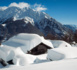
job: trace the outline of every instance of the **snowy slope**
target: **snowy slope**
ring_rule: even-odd
[[[42,12],[36,11],[30,8],[26,7],[21,9],[21,8],[15,6],[9,7],[1,12],[0,17],[0,23],[5,23],[6,21],[11,19],[12,17],[13,21],[17,20],[26,19],[24,20],[26,23],[30,22],[33,26],[34,25],[38,26],[40,30],[44,32],[45,34],[47,33],[43,30],[46,29],[47,30],[46,26],[47,27],[48,25],[48,29],[49,27],[51,31],[52,29],[53,29],[55,33],[59,34],[63,34],[69,30],[67,29],[65,29],[63,25],[59,22],[57,21],[53,18],[44,12]],[[6,15],[5,16],[5,14],[6,14]],[[3,16],[4,16],[4,17],[3,18]],[[25,20],[26,20],[27,21],[25,21]],[[10,22],[11,22],[11,21],[10,20]],[[53,32],[51,32],[51,33],[52,33]]]
[[[20,67],[14,66],[10,66],[10,68],[8,68],[0,69],[1,70],[18,70],[16,69],[21,70],[26,70],[24,69],[31,70],[77,70],[77,59],[72,59],[68,60],[64,60],[58,61],[48,62],[40,64],[37,64],[25,66]]]
[[[77,58],[77,48],[75,47],[65,47],[61,48],[57,48],[50,50],[48,50],[48,55],[47,57],[50,61],[50,59],[53,60],[59,60],[66,59]]]
[[[38,22],[42,19],[46,17],[49,18],[51,17],[49,16],[45,13],[32,10],[34,9],[28,8],[26,7],[22,9],[18,7],[14,7],[16,6],[12,7],[9,7],[3,11],[0,15],[0,17],[3,21],[4,20],[3,22],[6,20],[10,18],[14,18],[14,21],[20,19],[22,19],[26,17],[30,17],[32,19],[34,20],[32,21]],[[6,15],[5,16],[5,14],[6,14]],[[3,18],[3,16],[4,16],[4,17]],[[28,19],[29,18],[27,18],[27,19]]]
[[[53,18],[44,12],[42,12],[36,11],[31,8],[28,7],[22,8],[16,6],[12,6],[8,7],[6,9],[2,10],[0,10],[1,15],[0,13],[0,24],[3,24],[1,25],[5,24],[7,26],[3,26],[7,28],[8,32],[6,37],[8,37],[8,38],[15,35],[15,33],[19,34],[17,33],[31,33],[40,34],[38,35],[42,34],[42,37],[44,35],[45,36],[49,35],[47,34],[49,33],[55,36],[57,35],[58,37],[58,39],[60,39],[66,35],[66,33],[69,37],[70,35],[70,30],[69,29],[64,27],[61,23],[57,21]],[[32,32],[33,27],[34,29]],[[29,29],[29,32],[28,31]]]
[[[66,27],[70,29],[71,29],[74,33],[77,28],[77,25],[72,25],[68,24],[70,25],[63,25]]]
[[[66,59],[77,58],[77,48],[75,47],[71,47],[73,46],[64,41],[58,40],[48,40],[51,41],[54,47],[54,49],[50,50],[48,50],[48,53],[47,58],[50,60],[59,60]]]

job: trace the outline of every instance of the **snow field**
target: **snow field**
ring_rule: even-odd
[[[4,59],[6,61],[13,60],[14,65],[12,66],[13,65],[8,65],[7,68],[16,67],[15,69],[17,69],[16,65],[17,66],[26,66],[32,64],[36,65],[36,67],[39,67],[35,64],[42,63],[44,64],[39,64],[40,65],[44,66],[42,67],[44,68],[45,63],[44,63],[45,61],[48,66],[47,67],[45,67],[46,69],[47,70],[50,65],[50,64],[54,64],[52,62],[53,60],[55,64],[56,63],[57,63],[58,60],[62,60],[64,63],[64,60],[70,59],[69,60],[77,58],[77,49],[76,47],[72,47],[71,45],[64,41],[58,40],[46,40],[42,37],[38,36],[40,35],[33,34],[29,34],[21,33],[22,34],[18,34],[18,35],[13,37],[7,41],[3,43],[0,47],[0,51],[1,55],[0,53],[0,58]],[[35,47],[36,46],[41,43],[41,42],[51,47],[52,48],[54,48],[49,50],[48,50],[47,54],[39,55],[34,55],[26,54],[27,52],[28,51]],[[51,60],[52,60],[50,63],[48,62]],[[0,67],[1,69],[1,64]],[[62,65],[64,65],[63,63]]]
[[[47,57],[50,61],[51,60],[55,61],[56,60],[69,59],[77,58],[77,48],[75,47],[64,47],[62,48],[56,48],[49,50],[48,49],[48,53]]]

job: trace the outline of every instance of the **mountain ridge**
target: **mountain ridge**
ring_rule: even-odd
[[[77,30],[77,25],[73,25],[67,24],[68,25],[63,25],[66,27],[70,29],[74,32]]]
[[[36,11],[30,8],[25,7],[25,8],[22,9],[18,7],[8,7],[7,9],[3,10],[2,14],[0,14],[0,24],[3,24],[1,25],[5,24],[7,26],[3,26],[7,28],[8,32],[7,36],[9,33],[9,29],[10,31],[9,27],[10,28],[12,29],[10,32],[11,36],[13,34],[14,35],[19,33],[23,33],[21,32],[26,33],[29,31],[28,30],[27,28],[26,30],[26,25],[28,24],[32,24],[27,26],[31,28],[28,29],[31,31],[31,33],[39,34],[40,35],[41,34],[45,36],[47,36],[49,33],[55,36],[56,34],[58,38],[61,39],[66,35],[70,36],[71,31],[70,30],[70,29],[64,26],[62,25],[64,24],[62,24],[54,19],[54,18],[51,17],[47,14],[43,12]],[[26,32],[24,31],[20,32],[22,29],[23,31],[24,26],[26,31],[27,30]],[[33,28],[34,31],[32,31]],[[14,33],[11,32],[12,30],[13,32]],[[16,22],[17,20],[17,24]],[[17,31],[18,29],[18,33]]]

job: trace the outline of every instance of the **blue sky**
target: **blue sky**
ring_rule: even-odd
[[[17,3],[21,2],[25,2],[31,5],[37,4],[42,6],[41,7],[45,8],[45,10],[42,10],[45,12],[51,16],[51,17],[55,18],[55,19],[63,24],[76,24],[77,26],[77,0],[0,0],[0,6],[7,6],[11,3],[16,2]],[[46,9],[47,9],[47,10],[46,11]]]

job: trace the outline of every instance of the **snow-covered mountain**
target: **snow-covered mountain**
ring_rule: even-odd
[[[27,20],[32,21],[33,24],[33,20],[34,22],[40,22],[40,20],[46,17],[46,18],[52,18],[45,13],[42,12],[34,11],[33,9],[25,7],[25,8],[22,9],[18,7],[9,7],[3,11],[0,11],[1,14],[0,14],[0,21],[2,21],[1,23],[3,23],[6,20],[10,18],[13,18],[13,20],[15,21],[15,20],[18,20],[18,19],[24,19],[24,18],[27,19]],[[6,15],[5,15],[6,14]],[[4,16],[4,17],[3,17]],[[3,20],[3,21],[2,20]]]
[[[74,33],[76,29],[77,31],[77,25],[63,25],[66,27],[70,29],[71,29]]]
[[[0,26],[0,43],[2,39],[3,40],[5,36],[6,36],[8,32],[6,28],[1,25]]]
[[[27,7],[23,8],[22,9],[18,7],[12,6],[13,7],[9,7],[5,9],[4,10],[0,9],[0,14],[1,12],[0,17],[0,24],[7,28],[8,32],[7,37],[10,37],[16,34],[21,33],[33,33],[46,36],[48,33],[49,33],[55,36],[56,34],[60,40],[61,38],[62,37],[67,34],[69,36],[71,32],[70,31],[67,27],[63,26],[62,24],[51,17],[47,14],[43,12],[36,11],[32,9]]]

